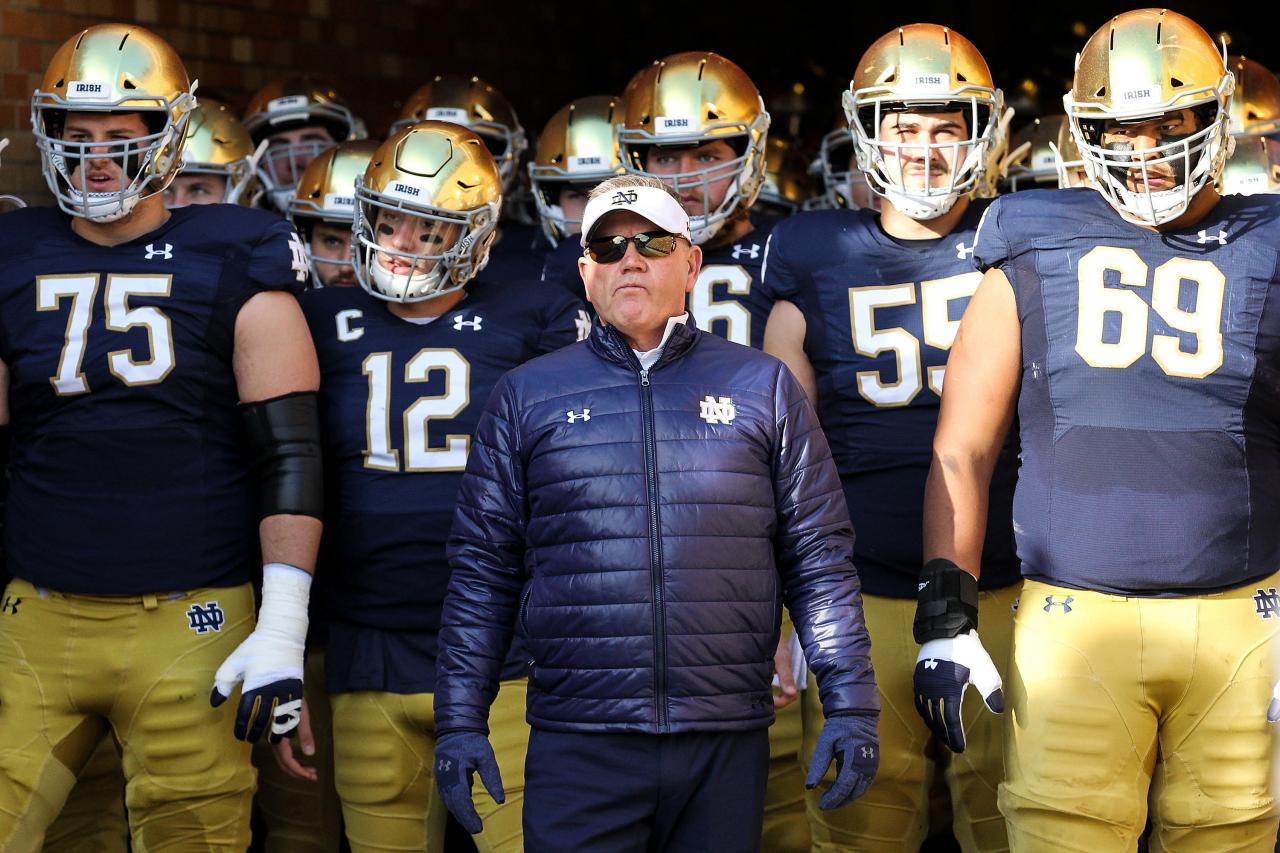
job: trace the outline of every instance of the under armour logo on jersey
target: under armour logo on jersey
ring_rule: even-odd
[[[1049,595],[1045,597],[1046,603],[1042,609],[1046,612],[1051,612],[1053,607],[1061,607],[1063,613],[1070,613],[1072,609],[1071,605],[1074,600],[1070,595],[1060,600],[1058,596]]]
[[[638,198],[638,193],[632,189],[628,191],[618,191],[610,199],[612,205],[627,204],[633,204],[637,202]]]
[[[735,260],[740,259],[744,256],[752,260],[756,259],[760,256],[761,247],[757,244],[753,244],[749,247],[745,247],[740,244],[735,244],[732,249],[731,254]]]
[[[1280,616],[1280,595],[1275,587],[1267,589],[1258,588],[1253,599],[1255,604],[1255,612],[1264,620]]]
[[[975,246],[976,244],[966,247],[962,240],[956,243],[956,255],[959,260],[964,260],[968,257],[974,255]]]
[[[590,334],[592,323],[589,315],[584,309],[578,309],[576,317],[574,321],[578,341],[585,340]]]
[[[198,604],[194,604],[186,613],[189,623],[189,629],[199,634],[204,634],[210,631],[219,632],[225,620],[225,615],[216,601],[207,603],[203,608]]]
[[[165,260],[173,259],[172,244],[165,243],[163,249],[156,249],[154,243],[149,243],[145,248],[145,259],[150,260],[158,257]]]
[[[875,748],[868,746],[863,746],[861,749],[861,757],[865,759],[871,759],[875,757]]]
[[[1227,232],[1220,230],[1217,235],[1210,234],[1205,230],[1198,231],[1198,243],[1205,244],[1211,241],[1215,241],[1221,245],[1227,243]]]
[[[567,411],[567,422],[572,424],[580,420],[583,421],[590,421],[590,408],[585,408],[580,412],[576,412],[571,410]]]
[[[6,596],[0,608],[0,613],[7,612],[14,616],[18,613],[18,608],[22,601],[21,597]]]
[[[289,248],[292,256],[291,261],[291,269],[295,273],[296,281],[304,283],[307,279],[310,271],[306,248],[296,232],[291,232],[289,236]]]
[[[700,403],[700,417],[709,424],[728,424],[733,421],[736,416],[736,409],[731,398],[727,397],[714,397],[707,395]]]
[[[458,314],[453,319],[453,327],[456,331],[460,331],[465,327],[469,327],[473,331],[480,331],[483,318],[474,314],[471,320],[465,320],[463,314]]]

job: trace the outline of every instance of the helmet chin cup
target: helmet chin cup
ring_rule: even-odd
[[[889,186],[880,194],[892,204],[897,211],[916,221],[928,221],[944,215],[951,210],[961,194],[957,193],[932,196],[919,196],[908,194],[897,188]]]

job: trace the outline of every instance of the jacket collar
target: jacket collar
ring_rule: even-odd
[[[588,339],[588,345],[595,354],[609,361],[636,369],[638,363],[632,349],[615,327],[600,322],[593,326],[591,335]],[[683,356],[695,345],[703,333],[697,328],[693,314],[689,312],[688,320],[683,324],[676,325],[667,340],[661,355],[651,370]]]

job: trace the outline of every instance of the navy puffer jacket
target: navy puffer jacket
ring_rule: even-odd
[[[648,733],[756,729],[773,720],[771,682],[782,604],[785,600],[819,686],[825,714],[877,712],[878,704],[852,551],[853,535],[838,475],[816,416],[795,379],[777,359],[686,326],[675,327],[658,362],[647,372],[615,329],[598,325],[588,339],[511,370],[496,386],[477,428],[459,495],[449,549],[453,571],[444,608],[435,706],[437,735],[456,730],[487,731],[488,712],[517,619],[527,633],[532,663],[527,709],[532,726],[556,731]]]

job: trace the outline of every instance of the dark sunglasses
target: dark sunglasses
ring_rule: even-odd
[[[586,252],[596,263],[605,264],[616,263],[624,257],[629,242],[634,242],[638,252],[642,257],[653,258],[666,257],[674,251],[680,236],[663,231],[654,231],[635,234],[632,238],[621,235],[611,235],[589,239],[586,246]]]

